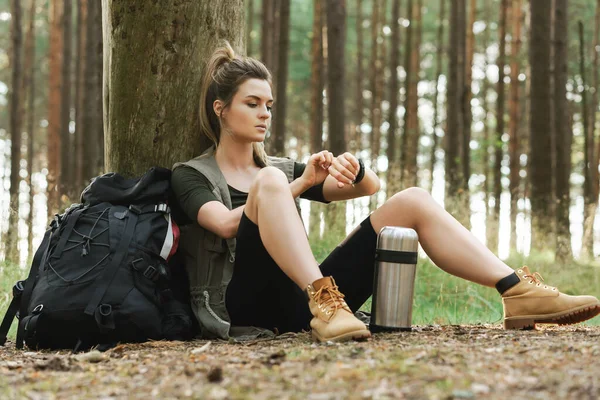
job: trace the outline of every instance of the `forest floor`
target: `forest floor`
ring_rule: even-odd
[[[394,334],[377,334],[369,341],[338,344],[314,344],[307,333],[281,336],[274,340],[232,344],[218,341],[160,342],[120,345],[104,353],[95,351],[73,355],[69,352],[18,352],[11,341],[0,349],[0,398],[5,399],[105,399],[192,398],[211,399],[264,398],[283,399],[383,399],[387,398],[430,399],[525,399],[595,399],[600,397],[600,381],[597,377],[600,366],[600,326],[545,327],[532,331],[504,331],[499,324],[489,325],[416,326],[413,331]]]

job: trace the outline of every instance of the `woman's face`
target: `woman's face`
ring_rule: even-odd
[[[237,92],[234,96],[230,105],[225,109],[222,108],[223,104],[220,100],[216,100],[214,104],[214,109],[218,116],[220,113],[223,126],[221,140],[224,135],[229,135],[235,142],[260,142],[264,141],[266,133],[271,123],[271,107],[273,102],[270,84],[265,80],[251,78],[240,85]]]

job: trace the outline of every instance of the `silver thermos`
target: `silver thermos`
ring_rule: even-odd
[[[398,331],[411,331],[413,295],[417,260],[418,256],[418,236],[415,230],[408,228],[389,226],[384,226],[378,234],[375,264],[370,329],[373,332]]]

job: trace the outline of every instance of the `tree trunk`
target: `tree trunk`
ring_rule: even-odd
[[[510,95],[509,106],[510,110],[509,129],[509,148],[510,170],[510,180],[509,187],[511,202],[510,210],[511,220],[510,247],[510,251],[516,253],[516,240],[517,232],[516,227],[520,180],[519,124],[520,116],[519,111],[520,81],[519,83],[520,63],[522,5],[520,0],[512,0],[512,31],[510,81]]]
[[[502,187],[501,181],[502,175],[502,169],[503,147],[502,137],[505,129],[505,85],[504,81],[505,75],[504,69],[506,64],[506,38],[507,18],[508,0],[501,0],[500,6],[499,37],[499,53],[497,61],[498,71],[497,98],[496,125],[496,134],[494,148],[494,179],[493,183],[494,203],[491,219],[491,228],[495,230],[499,228],[500,207],[501,203]],[[497,241],[491,244],[493,249],[497,251],[498,245]],[[497,238],[499,233],[494,233],[493,237]]]
[[[9,192],[10,198],[9,225],[7,235],[5,259],[19,264],[18,239],[19,203],[20,167],[21,151],[21,134],[23,117],[22,94],[23,89],[22,84],[22,44],[22,14],[21,5],[19,0],[11,0],[10,4],[11,18],[11,30],[12,58],[11,63],[12,71],[11,78],[10,111],[10,120],[9,124],[11,143],[11,158],[10,187]]]
[[[557,167],[556,173],[556,256],[558,260],[566,261],[572,258],[569,211],[570,201],[570,186],[569,181],[571,170],[571,151],[572,133],[567,112],[568,108],[566,89],[568,73],[567,67],[568,55],[568,0],[555,0],[554,71],[554,108],[556,136],[555,150]]]
[[[465,221],[468,227],[470,227],[470,206],[469,181],[471,174],[470,158],[471,156],[470,146],[471,138],[472,110],[471,106],[472,92],[472,73],[474,50],[474,26],[476,19],[477,8],[476,5],[476,0],[469,0],[469,15],[466,33],[466,50],[465,73],[465,81],[463,101],[463,107],[464,111],[463,115],[464,119],[463,125],[464,127],[462,141],[461,157],[463,198],[466,215]]]
[[[532,243],[537,243],[539,247],[549,243],[555,243],[551,238],[551,232],[548,228],[548,221],[553,219],[550,203],[547,199],[552,199],[552,169],[547,167],[552,163],[551,157],[550,124],[547,116],[550,109],[550,92],[548,83],[550,79],[550,49],[551,45],[548,33],[550,31],[551,11],[546,0],[531,0],[531,35],[529,47],[529,61],[531,66],[530,123],[531,141],[529,172],[531,191],[530,195],[532,218]]]
[[[252,33],[254,22],[254,0],[248,0],[247,9],[247,13],[246,38],[246,55],[250,57],[253,56],[253,46]]]
[[[61,112],[61,129],[60,133],[61,137],[61,161],[60,165],[61,177],[59,189],[60,203],[64,203],[68,204],[71,200],[73,185],[72,172],[73,174],[73,168],[71,164],[72,154],[70,127],[71,95],[72,86],[71,81],[72,47],[72,0],[64,0],[64,11],[62,25],[63,42],[62,73]]]
[[[420,127],[418,115],[418,87],[420,68],[421,23],[421,2],[418,0],[409,0],[408,2],[411,7],[409,10],[411,22],[407,31],[407,51],[405,56],[406,74],[406,93],[404,123],[404,130],[402,142],[403,146],[401,165],[401,186],[404,188],[417,185],[417,157],[420,133]]]
[[[59,192],[59,188],[61,184],[61,118],[61,93],[63,89],[62,77],[63,53],[63,42],[62,25],[64,5],[64,0],[50,0],[49,9],[50,30],[49,37],[50,41],[49,46],[49,84],[48,107],[48,125],[47,129],[48,137],[48,145],[47,149],[48,153],[48,162],[47,187],[48,195],[47,208],[49,217],[59,211],[60,202]]]
[[[262,16],[261,39],[261,55],[262,61],[270,70],[273,66],[273,59],[272,61],[274,43],[273,39],[274,27],[274,11],[273,4],[274,0],[262,0]]]
[[[83,114],[82,127],[84,135],[84,154],[85,158],[83,180],[87,181],[104,171],[104,157],[105,145],[103,111],[103,82],[108,84],[110,80],[103,81],[103,53],[102,14],[101,3],[96,1],[87,1],[87,7],[85,51],[85,62],[83,78],[84,93],[83,98]],[[131,104],[127,107],[132,107],[140,102],[138,98],[129,100]],[[128,81],[129,76],[123,76],[119,78]],[[107,63],[107,72],[111,67]],[[133,97],[135,92],[128,95]],[[123,61],[117,59],[117,63]]]
[[[27,98],[27,124],[26,128],[27,136],[27,184],[29,188],[29,211],[27,220],[28,232],[28,256],[32,258],[33,252],[32,242],[33,244],[34,198],[35,193],[32,179],[33,169],[34,138],[35,120],[35,84],[34,73],[35,69],[34,65],[35,55],[35,26],[36,0],[31,0],[30,4],[29,21],[29,25],[25,43],[25,53],[24,72],[27,76],[24,80],[24,94]]]
[[[77,23],[76,56],[75,102],[75,108],[76,112],[75,117],[74,152],[74,183],[76,191],[81,191],[84,181],[84,150],[85,134],[83,120],[84,122],[84,99],[86,95],[84,84],[86,65],[86,46],[87,18],[88,0],[81,0],[77,2]]]
[[[345,85],[345,25],[346,13],[345,0],[326,1],[327,29],[328,64],[327,72],[328,78],[327,94],[329,150],[336,156],[346,152],[345,127],[345,116],[344,107],[345,93],[344,89]],[[346,202],[331,204],[327,207],[328,231],[341,239],[345,236],[346,214]]]
[[[175,162],[188,159],[199,154],[202,149],[199,133],[198,118],[199,91],[188,88],[199,88],[203,67],[220,40],[227,39],[236,51],[242,52],[244,48],[244,37],[243,0],[230,0],[218,2],[180,2],[175,0],[134,5],[122,0],[102,0],[105,53],[104,112],[106,143],[106,169],[130,176],[140,175],[152,166],[172,167]]]
[[[378,40],[379,36],[380,24],[379,7],[378,2],[373,2],[372,6],[371,31],[371,71],[369,84],[371,92],[371,104],[370,111],[371,127],[370,140],[366,143],[370,143],[372,166],[376,171],[376,163],[374,162],[377,158],[379,154],[374,151],[375,143],[375,139],[379,137],[381,122],[381,105],[377,103],[379,96],[377,92],[378,87],[377,82],[377,75],[380,70],[379,61],[380,63]]]
[[[465,0],[451,1],[450,14],[450,33],[448,85],[447,90],[447,124],[445,156],[446,190],[445,207],[453,214],[457,216],[463,202],[461,198],[461,172],[459,166],[460,155],[459,141],[464,129],[463,104],[463,91],[465,79],[465,59],[466,13]]]
[[[583,22],[579,21],[578,25],[579,31],[579,40],[580,74],[582,83],[580,93],[581,97],[582,117],[584,138],[584,215],[582,249],[581,256],[588,258],[593,257],[593,226],[595,214],[595,202],[594,195],[595,189],[594,185],[595,175],[592,170],[594,165],[594,143],[593,130],[589,126],[587,91],[587,81],[585,65],[585,46],[583,28]],[[561,3],[566,10],[567,5]],[[562,0],[556,0],[557,4]]]
[[[278,156],[283,156],[285,152],[286,136],[286,130],[285,126],[286,118],[287,96],[286,95],[288,70],[289,37],[290,27],[289,23],[290,13],[290,0],[281,0],[280,4],[279,25],[279,37],[277,57],[278,57],[276,73],[276,84],[275,89],[277,102],[274,109],[273,119],[273,123],[275,127],[273,134],[273,153]]]
[[[444,36],[445,8],[446,0],[440,0],[440,13],[438,22],[437,39],[436,67],[435,80],[435,87],[433,104],[434,110],[432,133],[432,142],[430,156],[430,191],[433,192],[434,182],[434,173],[437,159],[436,158],[436,152],[438,147],[439,137],[437,134],[438,127],[440,126],[439,117],[439,88],[440,78],[442,74],[443,64],[442,58],[445,51],[443,42]]]
[[[361,126],[363,122],[364,114],[364,102],[363,93],[364,73],[363,62],[364,54],[363,31],[362,25],[363,21],[363,5],[362,0],[357,0],[356,8],[357,10],[356,26],[357,46],[356,73],[356,109],[354,114],[356,127],[354,132],[352,132],[354,137],[351,140],[351,151],[355,152],[363,149],[364,144],[362,143],[361,130]]]
[[[400,63],[400,14],[401,0],[392,0],[391,41],[390,62],[389,60],[390,72],[389,95],[389,114],[388,116],[389,126],[387,134],[387,155],[388,163],[386,193],[387,199],[400,190],[400,167],[396,141],[399,136],[399,130],[397,114],[398,109],[399,85],[399,79],[397,71]]]
[[[323,64],[323,23],[322,19],[323,13],[323,0],[314,0],[313,25],[313,35],[311,45],[312,64],[311,65],[311,113],[310,152],[315,153],[322,150],[323,112],[323,91],[324,87]]]

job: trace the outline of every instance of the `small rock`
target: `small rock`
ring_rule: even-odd
[[[456,390],[452,392],[452,394],[451,398],[454,399],[469,399],[474,398],[474,394],[472,391],[466,390]]]
[[[478,383],[474,383],[471,385],[471,389],[474,393],[479,394],[488,394],[490,391],[490,387],[484,384]]]
[[[217,383],[222,381],[223,379],[223,371],[221,367],[219,366],[215,366],[210,369],[207,374],[208,381],[212,383]]]
[[[91,363],[97,363],[102,361],[105,360],[105,355],[101,352],[97,350],[92,350],[92,351],[75,356],[78,360]]]
[[[191,354],[199,354],[204,352],[210,347],[211,343],[210,341],[198,348],[193,349],[191,352]]]

